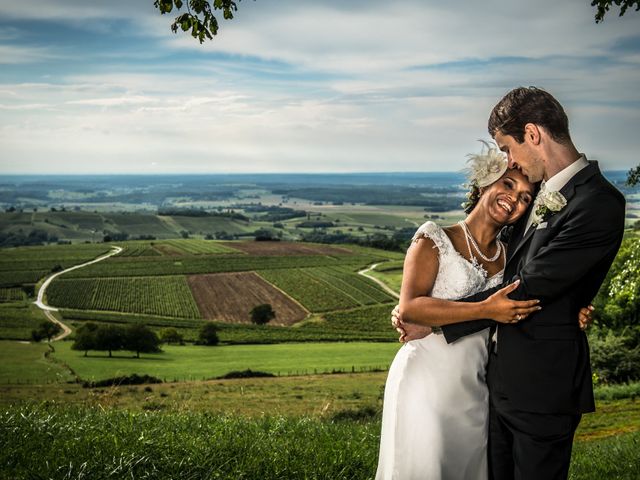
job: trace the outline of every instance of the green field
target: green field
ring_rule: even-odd
[[[391,342],[397,341],[397,335],[389,326],[389,314],[393,304],[384,304],[313,316],[309,319],[292,327],[266,325],[262,326],[251,324],[237,324],[222,322],[212,322],[217,328],[220,342],[224,344],[265,344],[315,341],[358,341]],[[75,329],[84,322],[125,324],[144,324],[157,332],[166,327],[175,327],[185,340],[191,342],[197,340],[199,330],[203,324],[204,320],[110,312],[63,309],[61,313],[64,321]]]
[[[66,368],[44,357],[50,350],[46,343],[41,344],[25,343],[14,341],[0,340],[0,384],[63,382],[74,379]]]
[[[343,343],[296,343],[265,345],[241,345],[212,347],[200,346],[163,346],[164,352],[159,354],[144,354],[141,359],[133,358],[130,352],[114,352],[114,358],[108,358],[106,352],[90,352],[88,357],[84,357],[84,352],[71,350],[71,342],[57,342],[53,358],[67,365],[83,380],[95,380],[135,373],[141,374],[145,373],[162,379],[173,380],[202,380],[222,375],[231,371],[249,369],[269,372],[280,375],[310,374],[337,371],[387,369],[400,345],[396,343],[351,342]]]
[[[402,262],[387,262],[379,265],[374,269],[367,272],[367,274],[381,281],[394,291],[399,293],[401,288],[403,267]]]

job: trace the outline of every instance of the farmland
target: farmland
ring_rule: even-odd
[[[74,329],[88,321],[119,324],[142,323],[159,333],[162,328],[175,327],[186,341],[195,341],[203,320],[213,321],[218,329],[221,341],[226,344],[266,344],[323,341],[395,341],[395,333],[388,327],[388,313],[394,300],[376,284],[355,273],[367,264],[401,258],[403,254],[352,245],[335,246],[306,243],[278,242],[215,241],[194,239],[169,239],[113,242],[123,247],[122,252],[101,262],[66,273],[54,280],[48,288],[45,299],[48,304],[61,309],[57,316]],[[79,244],[7,249],[0,263],[0,279],[5,278],[5,286],[0,288],[0,338],[28,339],[43,319],[42,313],[29,303],[37,283],[52,271],[85,262],[112,249],[110,244]],[[268,326],[258,327],[249,323],[249,310],[260,303],[271,303],[277,316]]]
[[[262,304],[270,304],[277,313],[276,318],[269,323],[273,325],[290,325],[303,319],[309,314],[306,310],[281,291],[275,288],[253,272],[243,272],[203,275],[193,275],[188,277],[189,286],[200,311],[201,318],[237,323],[250,323],[250,310],[255,306]]]

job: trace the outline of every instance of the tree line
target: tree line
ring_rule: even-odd
[[[71,348],[78,351],[84,351],[86,357],[89,351],[107,351],[110,358],[114,351],[128,351],[135,352],[136,358],[140,358],[140,353],[160,353],[160,343],[175,344],[184,344],[184,340],[181,334],[174,328],[165,328],[161,330],[159,336],[148,327],[142,324],[134,324],[125,326],[87,322],[77,329],[74,343]],[[210,322],[204,322],[198,333],[197,345],[214,346],[220,344],[216,326]],[[252,322],[259,325],[264,325],[277,316],[270,304],[262,304],[254,307],[250,313]],[[45,338],[49,340],[60,330],[58,325],[44,321],[39,330],[32,333],[33,340],[39,341]]]

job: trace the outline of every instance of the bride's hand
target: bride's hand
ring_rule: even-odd
[[[595,308],[591,303],[588,307],[583,307],[579,312],[578,318],[579,328],[584,331],[593,323],[593,319],[592,314]]]
[[[432,333],[432,328],[428,326],[409,324],[402,321],[399,308],[399,305],[396,305],[392,312],[391,323],[398,333],[400,342],[405,343],[412,340],[423,338]]]
[[[534,300],[518,301],[508,298],[508,294],[515,290],[521,282],[518,280],[501,289],[482,302],[486,311],[486,317],[497,321],[501,323],[516,323],[525,318],[529,315],[541,309],[539,305],[539,300]]]

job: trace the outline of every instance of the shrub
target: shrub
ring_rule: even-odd
[[[96,388],[108,386],[133,385],[148,384],[155,384],[164,383],[160,379],[146,374],[140,375],[134,373],[126,376],[122,376],[96,381],[83,382],[83,388]]]
[[[182,335],[173,327],[163,328],[160,332],[160,340],[165,343],[169,344],[173,343],[183,345],[184,343],[184,339]]]
[[[215,378],[218,379],[232,379],[245,378],[266,377],[275,377],[275,375],[271,373],[267,372],[258,371],[254,371],[250,369],[239,371],[232,371],[225,374]]]
[[[271,320],[277,316],[275,312],[270,304],[261,304],[254,307],[250,312],[251,320],[254,324],[263,325],[267,323]]]
[[[210,322],[206,322],[201,328],[199,332],[198,342],[197,343],[202,345],[213,346],[217,345],[219,343],[219,339],[217,333],[217,329],[215,325]]]
[[[628,328],[618,332],[611,330],[594,329],[590,336],[591,362],[594,372],[603,383],[620,383],[640,379],[640,346],[638,340],[640,336],[639,328]]]

